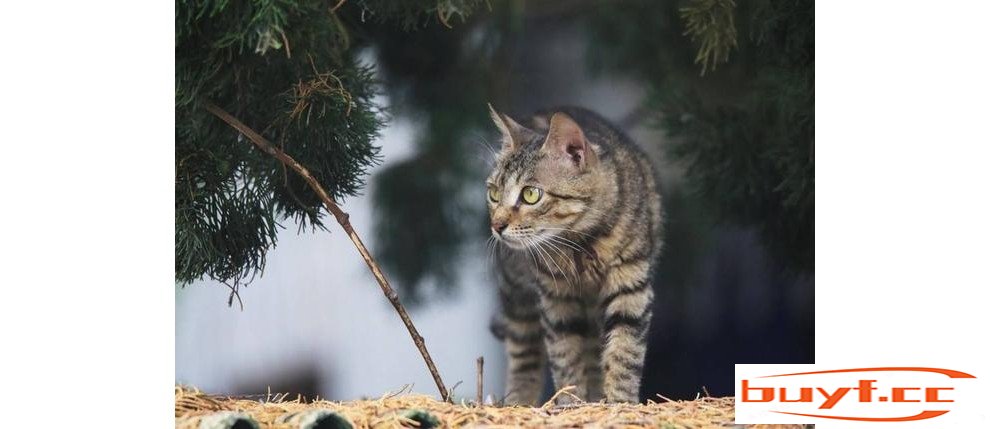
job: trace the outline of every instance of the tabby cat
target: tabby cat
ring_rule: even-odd
[[[557,108],[535,115],[527,128],[491,108],[492,118],[502,134],[502,146],[487,182],[488,202],[498,275],[501,310],[491,328],[504,341],[509,358],[506,403],[535,405],[542,393],[544,366],[549,361],[554,387],[576,386],[570,393],[587,401],[637,402],[646,348],[645,338],[651,320],[653,292],[651,275],[661,249],[661,201],[653,168],[646,154],[624,134],[595,113],[581,108]],[[562,394],[560,403],[572,402]]]

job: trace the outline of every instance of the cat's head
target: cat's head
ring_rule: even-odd
[[[592,144],[587,139],[582,129],[574,120],[564,113],[556,113],[536,125],[537,130],[526,128],[510,118],[491,109],[491,116],[502,135],[502,144],[493,170],[487,180],[487,196],[492,234],[510,247],[520,249],[533,246],[576,231],[578,224],[592,208],[592,203],[601,186],[599,159]]]

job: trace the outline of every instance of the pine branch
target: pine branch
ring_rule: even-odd
[[[691,40],[700,43],[694,62],[702,66],[701,74],[705,75],[708,70],[714,71],[718,64],[728,62],[729,51],[737,45],[737,35],[733,15],[735,7],[735,0],[692,0],[689,5],[680,9],[680,14],[686,27],[685,35],[691,36]]]
[[[423,338],[418,332],[396,293],[350,223],[348,214],[343,211],[329,195],[324,188],[309,172],[306,168],[272,144],[259,134],[221,108],[210,102],[204,102],[206,110],[225,122],[243,135],[261,150],[282,162],[302,177],[323,202],[326,207],[345,231],[370,269],[385,295],[397,312],[405,325],[424,360],[431,374],[444,401],[450,401],[447,390],[427,349]]]

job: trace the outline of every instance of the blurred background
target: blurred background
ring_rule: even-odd
[[[618,125],[651,154],[661,178],[666,219],[665,251],[656,276],[656,299],[641,397],[732,396],[735,363],[811,363],[814,359],[814,18],[812,1],[639,1],[439,2],[433,12],[398,22],[372,2],[341,2],[331,15],[347,31],[349,55],[372,72],[378,89],[366,101],[388,115],[371,142],[377,152],[366,170],[367,186],[337,195],[354,226],[385,270],[424,338],[448,387],[460,383],[454,397],[474,397],[475,358],[486,357],[486,391],[497,399],[504,395],[505,352],[487,329],[497,304],[485,245],[488,233],[484,183],[498,136],[487,115],[486,102],[518,119],[547,106],[576,105],[595,110]],[[287,392],[332,399],[376,397],[411,383],[413,391],[435,394],[433,382],[406,331],[346,235],[329,219],[325,232],[288,213],[273,230],[261,263],[265,270],[250,281],[235,275],[239,298],[231,298],[230,279],[211,272],[189,277],[177,261],[176,312],[176,381],[225,395]],[[181,171],[177,163],[177,255],[182,255],[186,222],[179,190]],[[181,74],[184,41],[177,40],[177,76]],[[184,117],[177,107],[177,134]],[[177,3],[178,21],[186,4]],[[177,161],[184,147],[177,139]]]

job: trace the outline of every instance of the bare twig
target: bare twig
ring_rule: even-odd
[[[225,281],[221,281],[221,283],[228,287],[231,291],[231,292],[228,298],[228,306],[231,307],[234,299],[236,297],[240,307],[241,312],[244,308],[243,303],[240,297],[238,287],[238,281],[240,280],[235,279],[233,285]]]
[[[563,394],[565,394],[578,401],[582,401],[583,400],[569,391],[575,390],[578,386],[570,385],[564,387],[560,389],[547,401],[539,408],[546,410],[552,407],[557,398]]]
[[[252,129],[213,103],[204,101],[205,109],[222,120],[242,134],[256,146],[266,153],[274,157],[293,170],[302,177],[323,202],[328,211],[332,214],[344,230],[357,249],[377,281],[386,297],[398,313],[424,360],[439,390],[442,400],[449,401],[448,393],[436,367],[425,345],[424,339],[418,332],[396,293],[387,280],[378,265],[350,223],[348,214],[343,211],[329,195],[318,181],[311,175],[307,169],[268,141]]]
[[[397,391],[393,393],[389,392],[385,393],[379,400],[382,401],[407,393],[412,389],[414,384],[410,383],[409,384],[405,384]]]
[[[482,355],[477,358],[477,398],[476,396],[478,406],[483,406],[483,386],[484,364],[484,359]]]
[[[660,397],[660,398],[665,400],[668,402],[676,402],[676,401],[659,393],[657,393],[656,396]]]
[[[456,388],[460,386],[463,382],[463,380],[458,380],[454,385],[449,388],[449,395],[452,399],[454,397]]]

